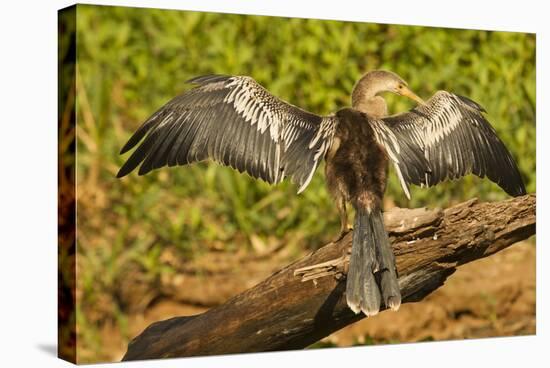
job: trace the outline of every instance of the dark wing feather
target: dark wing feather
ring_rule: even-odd
[[[412,141],[408,134],[401,131],[392,129],[382,120],[368,118],[370,124],[374,131],[376,140],[386,149],[388,156],[394,165],[396,172],[405,195],[410,199],[410,194],[408,186],[411,183],[421,183],[425,178],[430,166],[423,154],[422,150]]]
[[[298,184],[300,192],[306,187],[319,163],[331,145],[337,121],[335,117],[320,117],[285,102],[272,95],[250,77],[210,75],[193,78],[189,82],[199,85],[172,100],[147,119],[122,148],[121,155],[138,146],[119,171],[117,177],[125,176],[139,166],[139,176],[164,166],[185,165],[194,162],[210,159],[270,183],[277,183],[288,177]]]
[[[487,177],[513,196],[526,194],[525,187],[515,161],[492,127],[482,114],[486,110],[470,99],[443,91],[439,91],[425,104],[417,107],[409,112],[385,118],[377,123],[398,138],[394,141],[386,139],[382,143],[391,150],[401,152],[395,154],[398,158],[405,183],[410,184],[433,186],[447,179],[456,179],[471,173],[481,177]],[[413,150],[422,152],[427,162],[423,163],[413,155],[412,159],[405,156],[410,154],[411,143]]]

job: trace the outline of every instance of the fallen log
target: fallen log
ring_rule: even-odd
[[[128,360],[301,349],[344,327],[366,317],[362,314],[356,315],[347,307],[345,300],[345,273],[349,258],[348,250],[351,245],[351,232],[339,240],[329,244],[278,271],[254,287],[232,298],[223,304],[198,315],[172,318],[152,324],[130,342],[123,360]],[[399,281],[404,303],[419,301],[444,284],[445,280],[461,265],[493,254],[536,233],[536,194],[531,194],[494,203],[481,203],[474,199],[443,210],[415,209],[394,209],[385,213],[385,222],[396,257]]]

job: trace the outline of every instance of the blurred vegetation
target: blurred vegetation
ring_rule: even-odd
[[[350,104],[350,92],[356,80],[366,71],[381,68],[391,70],[402,76],[416,93],[425,98],[442,89],[468,96],[486,108],[489,120],[517,159],[529,192],[535,192],[535,36],[527,34],[283,18],[130,8],[79,5],[77,30],[78,50],[77,77],[78,277],[78,317],[80,345],[93,355],[84,356],[84,360],[104,359],[102,341],[97,328],[108,320],[127,334],[125,315],[130,307],[120,298],[122,285],[138,270],[139,279],[127,285],[155,284],[162,273],[174,272],[159,256],[163,247],[173,246],[182,259],[189,259],[213,249],[233,252],[242,247],[250,247],[252,237],[264,241],[276,237],[297,254],[332,239],[338,231],[338,217],[325,188],[322,167],[317,171],[308,189],[297,197],[294,184],[284,183],[275,188],[227,168],[205,163],[185,167],[163,168],[143,177],[133,174],[121,180],[114,179],[116,172],[125,159],[117,153],[135,129],[161,105],[189,88],[185,81],[194,76],[211,73],[250,75],[277,96],[313,112],[327,114]],[[505,199],[506,194],[490,181],[471,177],[427,190],[413,187],[410,203],[403,194],[393,174],[387,192],[387,207],[445,206],[473,197],[489,200]],[[408,99],[387,95],[393,114],[413,107]]]
[[[76,206],[75,179],[75,166],[76,138],[74,128],[76,124],[75,83],[76,53],[76,6],[59,11],[58,26],[59,34],[58,43],[58,205],[58,357],[75,363],[76,357],[76,273],[75,264],[76,247],[75,210]]]

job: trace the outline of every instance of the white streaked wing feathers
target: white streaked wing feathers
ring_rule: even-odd
[[[140,175],[169,163],[173,165],[190,163],[208,158],[271,183],[279,183],[287,176],[299,185],[299,191],[303,190],[310,181],[316,168],[330,146],[337,122],[335,118],[317,116],[285,102],[272,95],[251,78],[244,76],[205,76],[192,79],[198,86],[170,101],[142,125],[123,148],[121,153],[126,152],[145,138],[121,169],[118,176],[124,176],[141,164]],[[185,136],[172,138],[168,136],[174,131]],[[157,146],[164,143],[180,146],[163,148]]]
[[[467,98],[439,90],[426,104],[417,107],[409,112],[385,118],[382,123],[398,137],[397,144],[393,140],[386,138],[383,142],[397,152],[397,146],[411,145],[424,155],[425,163],[403,155],[398,155],[397,165],[405,172],[402,164],[406,165],[409,172],[414,168],[412,175],[404,175],[405,182],[412,184],[432,186],[447,179],[457,179],[470,173],[483,177],[487,177],[498,184],[508,193],[512,195],[525,194],[525,189],[519,171],[511,155],[483,115],[483,108]],[[418,175],[423,171],[423,175]]]

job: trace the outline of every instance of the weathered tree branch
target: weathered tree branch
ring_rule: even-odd
[[[283,350],[304,348],[337,330],[363,318],[363,314],[355,315],[346,307],[344,274],[348,259],[347,252],[351,244],[351,234],[347,234],[342,240],[329,244],[275,273],[261,283],[229,300],[222,305],[195,316],[174,318],[152,324],[131,341],[123,360]],[[436,289],[462,264],[491,255],[516,242],[535,234],[536,195],[532,194],[495,203],[479,203],[474,199],[443,210],[411,209],[394,209],[385,214],[386,225],[396,256],[400,285],[404,302],[419,301]]]

